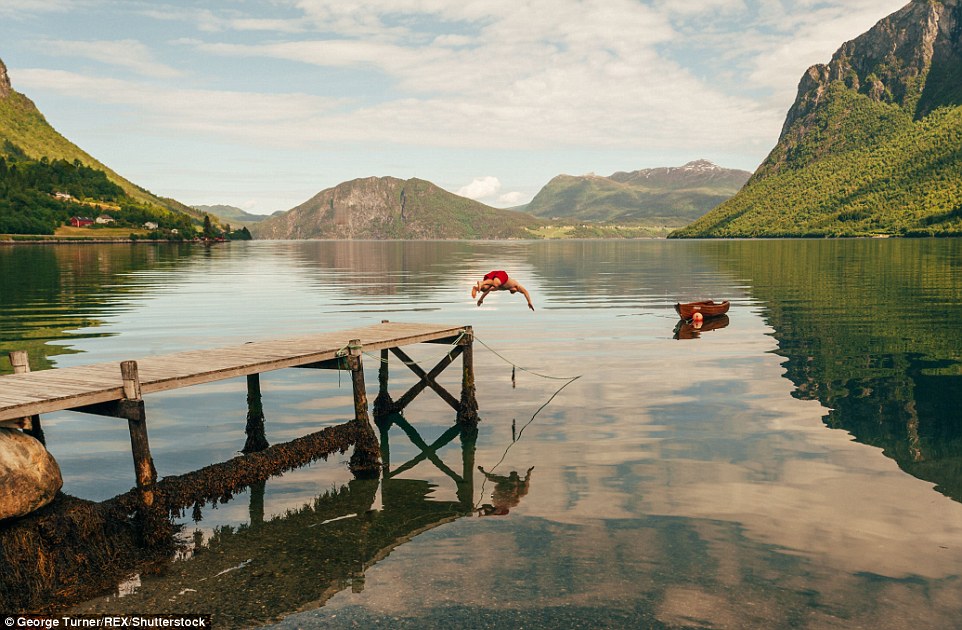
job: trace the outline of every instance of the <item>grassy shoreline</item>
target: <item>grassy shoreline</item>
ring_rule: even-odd
[[[665,239],[675,228],[660,226],[642,226],[569,225],[565,226],[545,226],[538,229],[529,229],[532,238],[536,240],[566,240],[643,239]],[[32,244],[122,243],[155,242],[172,242],[165,239],[150,239],[146,231],[116,230],[96,230],[102,234],[86,234],[75,228],[70,231],[58,231],[53,235],[0,234],[0,245]]]

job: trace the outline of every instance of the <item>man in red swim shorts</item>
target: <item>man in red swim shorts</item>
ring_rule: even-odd
[[[510,278],[506,272],[502,270],[490,271],[484,278],[473,286],[471,292],[472,298],[476,298],[479,292],[483,295],[477,301],[477,305],[480,307],[490,291],[507,290],[512,294],[520,292],[526,299],[529,309],[535,310],[528,291],[522,285],[515,280]]]

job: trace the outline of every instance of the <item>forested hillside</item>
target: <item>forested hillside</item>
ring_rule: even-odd
[[[108,211],[117,226],[141,227],[144,222],[155,223],[162,229],[188,233],[193,231],[192,224],[199,223],[202,215],[174,200],[158,197],[124,179],[63,137],[49,124],[30,99],[12,89],[4,64],[0,61],[0,207],[0,233],[29,234],[50,234],[73,215],[97,215]]]

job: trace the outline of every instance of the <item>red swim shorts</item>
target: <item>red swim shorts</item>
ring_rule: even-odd
[[[505,271],[501,270],[497,270],[490,272],[484,276],[484,280],[489,280],[498,279],[502,286],[507,283],[508,279],[508,275]]]

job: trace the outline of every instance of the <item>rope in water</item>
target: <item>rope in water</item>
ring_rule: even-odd
[[[544,375],[512,362],[475,335],[474,339],[492,353],[516,369],[523,371],[538,377],[550,380],[570,381],[581,377],[582,375],[572,377],[568,376],[563,377]],[[387,363],[390,359],[385,359],[367,352],[361,353],[375,361]],[[450,344],[452,347],[457,346],[464,337],[466,333],[462,331],[460,335]],[[337,356],[345,356],[352,347],[346,346],[337,352]],[[450,356],[452,350],[448,350],[433,358],[438,360],[445,356]],[[401,360],[401,363],[407,365],[418,365],[419,362]],[[421,362],[430,361],[431,358],[419,360]],[[396,356],[395,360],[400,360]]]
[[[524,431],[547,406],[569,385],[583,376],[579,375],[571,378],[550,396],[547,401],[539,407],[528,421],[523,425],[521,429],[506,448],[498,462],[491,468],[489,472],[493,473],[505,460],[509,451],[520,439]],[[475,510],[479,509],[484,499],[484,491],[488,480],[486,476],[480,488],[478,501],[475,505]]]
[[[552,380],[560,380],[569,381],[581,378],[582,375],[571,377],[560,377],[544,375],[523,367],[514,363],[496,351],[482,340],[475,336],[475,340],[478,342],[491,352],[515,368],[541,378]]]
[[[530,418],[513,437],[512,441],[507,447],[499,459],[489,472],[493,473],[505,460],[509,451],[522,436],[526,428],[533,423],[537,417],[563,390],[576,380],[580,379],[584,375],[578,375],[570,377],[560,377],[544,375],[516,364],[492,348],[482,340],[475,337],[478,342],[495,355],[512,366],[512,381],[514,377],[514,369],[519,369],[533,375],[544,379],[565,381],[534,413]],[[488,478],[486,476],[480,488],[478,502],[475,506],[475,510],[481,507]]]

